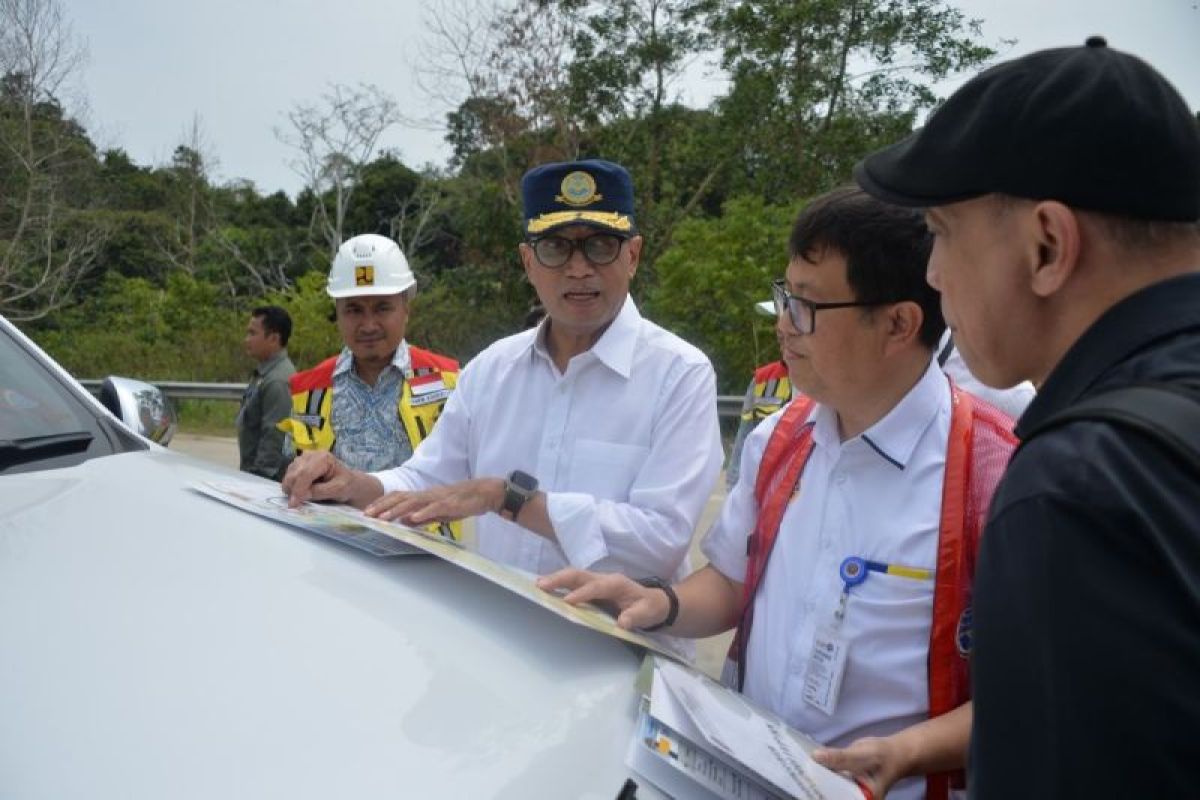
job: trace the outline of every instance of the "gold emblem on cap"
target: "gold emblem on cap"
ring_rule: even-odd
[[[573,171],[565,176],[562,181],[560,187],[561,194],[555,197],[556,201],[572,206],[585,206],[602,200],[603,196],[597,193],[595,179],[589,174],[582,171]]]
[[[355,267],[355,282],[356,286],[374,286],[374,267],[370,265],[361,266]]]

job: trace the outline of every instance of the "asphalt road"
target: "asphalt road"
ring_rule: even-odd
[[[178,433],[172,440],[169,448],[233,469],[238,469],[238,454],[236,440],[229,438]],[[697,642],[697,666],[714,677],[718,677],[731,637],[730,633]],[[723,476],[706,504],[698,529],[701,534],[706,531],[716,517],[726,496]],[[699,534],[693,538],[691,553],[693,567],[698,568],[707,562],[699,549]]]

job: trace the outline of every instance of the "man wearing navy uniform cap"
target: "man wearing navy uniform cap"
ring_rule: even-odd
[[[1040,390],[1015,429],[1022,441],[992,502],[975,585],[974,699],[969,785],[974,798],[1179,797],[1196,795],[1200,721],[1200,472],[1172,437],[1200,439],[1200,127],[1178,92],[1154,68],[1093,36],[1084,46],[1043,51],[991,68],[963,86],[913,136],[860,162],[854,174],[865,190],[892,203],[923,208],[936,238],[928,269],[958,346],[974,374],[996,387],[1031,379]],[[1137,404],[1113,394],[1137,386]]]
[[[527,240],[519,246],[524,269],[547,314],[538,326],[494,343],[467,364],[435,430],[403,467],[378,473],[353,472],[327,456],[289,474],[283,485],[295,502],[311,498],[345,500],[365,507],[368,514],[415,524],[477,516],[478,551],[491,558],[539,574],[569,565],[617,571],[639,578],[677,579],[687,573],[686,554],[692,533],[720,470],[722,453],[716,409],[715,375],[708,359],[696,348],[641,317],[627,290],[638,267],[642,243],[635,224],[632,180],[624,167],[604,160],[544,164],[529,171],[522,182]]]

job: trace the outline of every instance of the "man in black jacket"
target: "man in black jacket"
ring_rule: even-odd
[[[944,313],[967,364],[978,377],[996,387],[1031,379],[1040,391],[1016,428],[1023,442],[997,492],[981,547],[974,600],[974,714],[969,785],[975,798],[1148,797],[1195,796],[1200,745],[1200,472],[1160,437],[1109,420],[1083,419],[1033,433],[1062,410],[1119,387],[1156,383],[1200,395],[1200,126],[1176,90],[1152,67],[1093,36],[1084,46],[1039,52],[990,69],[960,88],[914,136],[869,157],[856,168],[856,178],[867,191],[897,204],[924,207],[936,240],[928,270],[929,282],[942,291]]]

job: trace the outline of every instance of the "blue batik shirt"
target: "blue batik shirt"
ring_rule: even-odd
[[[369,385],[359,377],[353,367],[353,355],[349,348],[344,348],[335,365],[333,376],[334,391],[332,421],[335,438],[333,453],[338,459],[353,469],[367,472],[387,469],[401,465],[412,456],[413,448],[398,414],[398,404],[404,380],[411,370],[411,361],[407,343],[402,340],[393,357],[392,363],[381,372],[374,386]]]

